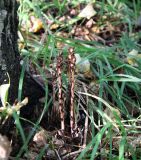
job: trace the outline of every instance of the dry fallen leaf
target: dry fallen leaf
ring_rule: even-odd
[[[43,24],[41,20],[40,19],[33,16],[30,17],[30,18],[32,26],[33,27],[29,28],[29,32],[33,32],[34,33],[39,32],[42,28],[43,30]]]
[[[138,51],[134,49],[128,53],[127,57],[127,61],[130,65],[134,66],[138,66],[138,64],[136,62],[135,58],[139,57]]]
[[[2,136],[0,133],[0,160],[8,160],[11,150],[12,150],[10,142],[6,136]]]
[[[96,34],[99,34],[100,32],[100,28],[97,26],[93,26],[91,29],[92,32]]]
[[[50,30],[54,30],[58,28],[60,26],[57,24],[53,24],[50,26]]]
[[[93,5],[94,4],[90,3],[79,13],[78,17],[82,18],[86,18],[89,19],[94,16],[95,16],[97,12],[94,10]]]
[[[37,132],[34,137],[33,140],[38,146],[43,146],[47,143],[47,139],[45,130],[40,130],[42,131]]]
[[[88,20],[88,21],[85,26],[88,28],[91,28],[94,23],[93,19],[92,19]]]
[[[78,71],[78,72],[83,73],[89,72],[90,70],[90,63],[88,59],[82,59],[79,54],[75,54],[76,60],[76,67]]]

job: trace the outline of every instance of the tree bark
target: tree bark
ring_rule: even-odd
[[[0,0],[0,85],[1,85],[8,82],[9,80],[7,74],[9,74],[10,78],[10,84],[9,97],[9,101],[13,103],[17,97],[19,80],[20,70],[20,56],[18,52],[17,39],[18,20],[17,17],[17,4],[16,0]]]
[[[18,95],[18,90],[20,73],[21,69],[20,62],[20,56],[18,51],[17,40],[18,39],[17,32],[18,28],[17,9],[17,1],[15,0],[0,0],[0,85],[7,83],[9,81],[8,74],[10,77],[10,84],[9,97],[8,102],[12,103],[17,99]],[[28,73],[25,73],[25,75],[23,87],[23,98],[27,96],[29,99],[29,104],[30,106],[36,103],[38,99],[44,95],[44,91],[42,87],[38,84],[36,82]],[[27,111],[27,106],[26,109]],[[31,106],[30,109],[31,111]]]

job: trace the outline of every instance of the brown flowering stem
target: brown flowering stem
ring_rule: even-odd
[[[62,54],[59,54],[58,58],[57,56],[57,71],[58,85],[58,91],[59,105],[60,116],[61,122],[61,126],[62,134],[64,132],[65,128],[65,124],[64,119],[65,121],[64,114],[64,103],[63,98],[62,83],[62,70],[63,58]]]
[[[70,97],[70,124],[71,132],[72,136],[74,136],[74,132],[76,128],[75,120],[74,109],[74,91],[75,81],[74,77],[75,71],[75,66],[76,58],[74,54],[74,50],[73,48],[69,48],[68,53],[68,61],[69,69],[68,67],[69,77],[69,81]]]

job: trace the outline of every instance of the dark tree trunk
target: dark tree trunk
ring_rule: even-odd
[[[20,71],[20,59],[18,51],[17,42],[17,29],[18,25],[17,14],[17,4],[16,0],[0,0],[0,85],[8,82],[9,81],[8,78],[7,74],[9,74],[10,78],[10,84],[9,99],[13,104],[13,102],[17,97]]]
[[[15,0],[0,0],[0,85],[4,84],[8,82],[9,82],[9,76],[10,78],[10,86],[8,102],[11,104],[17,99],[18,95],[18,90],[20,74],[21,70],[20,61],[20,55],[18,51],[18,46],[17,41],[18,37],[17,33],[18,29],[17,6],[17,1]],[[25,75],[23,87],[23,97],[21,98],[27,97],[29,98],[29,102],[27,106],[23,107],[21,116],[28,117],[30,120],[33,116],[34,112],[34,105],[37,103],[38,99],[44,95],[44,91],[41,87],[32,77],[32,76],[27,73],[25,73]],[[0,133],[7,135],[9,135],[10,132],[13,127],[13,123],[12,119],[10,119],[3,125],[0,124]],[[0,106],[1,108],[1,104],[0,102]]]
[[[17,1],[15,0],[0,0],[0,85],[8,82],[9,80],[7,74],[10,76],[10,83],[9,98],[8,102],[13,103],[18,96],[18,89],[20,73],[21,68],[20,63],[20,56],[18,52],[17,39],[18,38],[17,33],[18,28],[17,9]],[[39,98],[43,96],[44,92],[40,85],[36,83],[36,82],[29,74],[25,73],[24,83],[23,90],[23,98],[27,96],[29,99],[29,103],[30,107],[33,103],[35,104]],[[31,106],[30,109],[31,111]]]

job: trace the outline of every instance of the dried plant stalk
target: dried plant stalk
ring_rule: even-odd
[[[88,129],[88,116],[86,114],[85,123],[84,130],[84,134],[83,138],[84,136],[83,141],[83,148],[85,148],[87,143],[87,139]]]
[[[74,76],[75,72],[75,66],[76,58],[74,54],[74,50],[73,48],[69,48],[68,53],[69,51],[68,55],[68,59],[69,69],[68,68],[69,76],[69,81],[70,97],[70,122],[71,132],[72,136],[74,136],[74,132],[76,128],[75,120],[74,109],[74,90],[75,80]]]
[[[58,85],[58,95],[59,101],[58,99],[59,103],[59,107],[60,115],[61,122],[61,126],[62,134],[64,132],[65,128],[65,124],[64,120],[65,122],[64,113],[64,102],[63,98],[62,83],[62,70],[63,58],[62,54],[58,54],[60,55],[57,57],[57,71]]]

